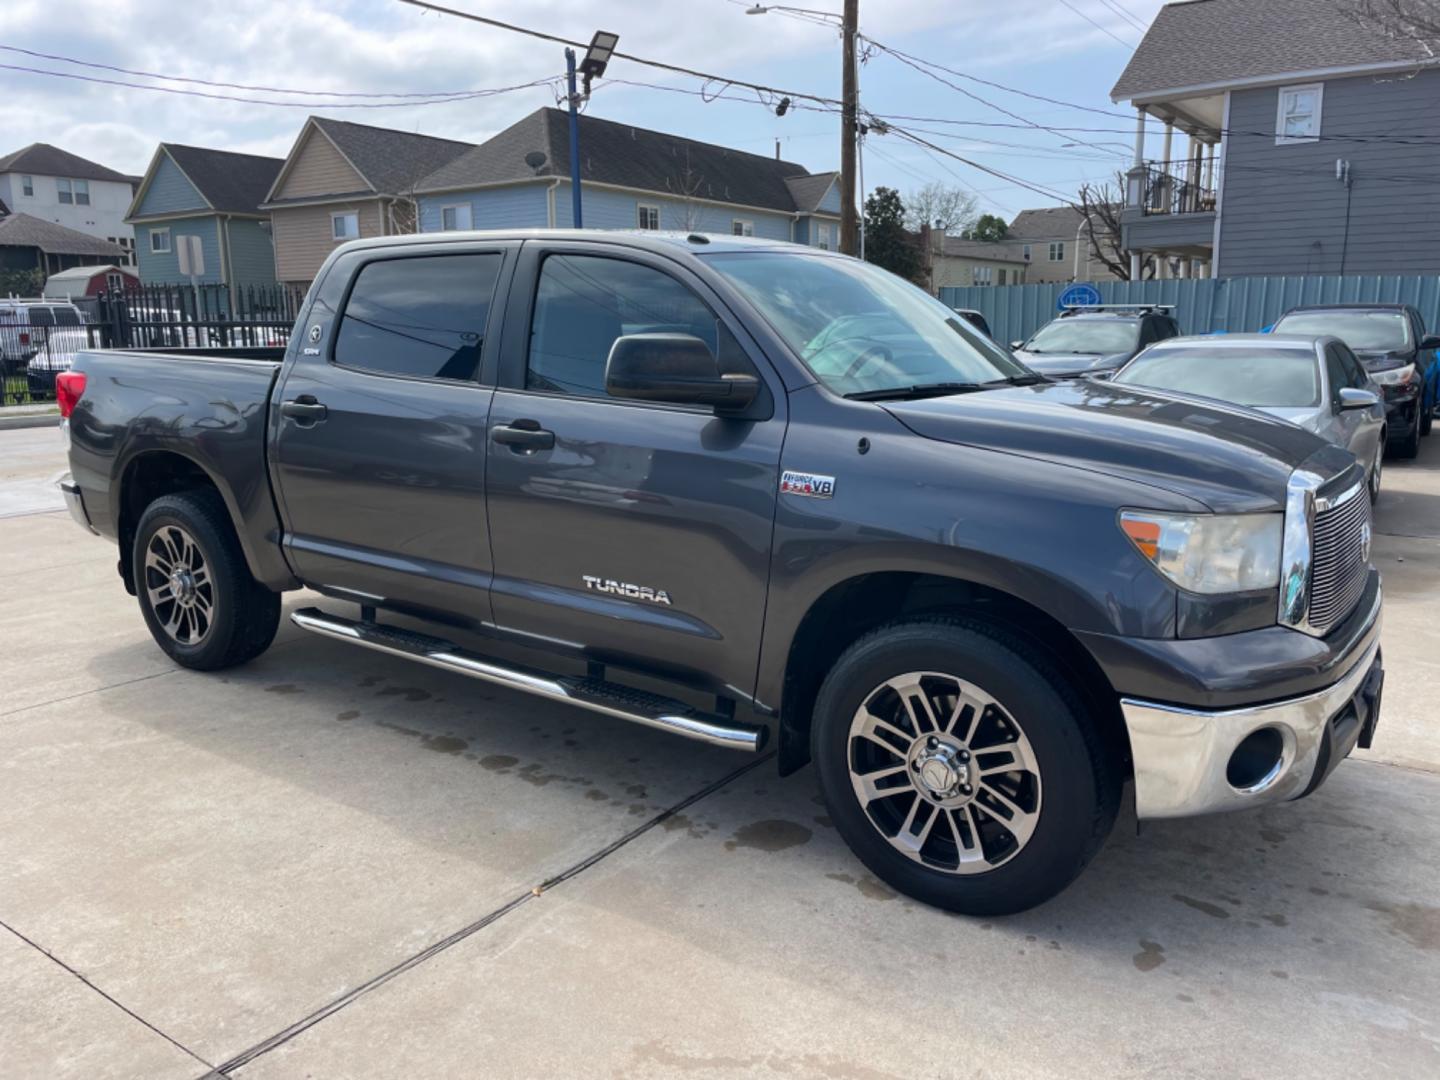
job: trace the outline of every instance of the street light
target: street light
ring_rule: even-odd
[[[583,77],[584,91],[588,97],[591,80],[602,76],[618,42],[618,34],[598,30],[593,36],[592,40],[580,65],[580,71]]]
[[[567,48],[565,54],[567,65],[567,89],[569,113],[569,133],[572,191],[572,226],[577,229],[583,227],[579,144],[578,107],[581,100],[588,99],[592,80],[603,75],[618,43],[618,34],[598,30],[594,35],[579,68],[583,78],[583,95],[576,90],[576,56],[573,49]]]

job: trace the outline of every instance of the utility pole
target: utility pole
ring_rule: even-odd
[[[839,246],[841,253],[852,255],[858,254],[858,220],[856,202],[856,146],[858,137],[856,51],[856,39],[858,31],[858,0],[844,0],[842,20],[842,128],[840,165],[842,189],[841,194],[842,199]]]
[[[572,197],[572,228],[579,229],[583,227],[582,219],[581,170],[579,151],[578,108],[579,98],[576,82],[576,55],[573,49],[566,47],[565,54],[567,69],[567,87],[569,114],[569,152],[571,167]]]

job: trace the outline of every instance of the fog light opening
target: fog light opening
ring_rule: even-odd
[[[1242,793],[1254,793],[1265,789],[1278,777],[1283,767],[1285,741],[1280,729],[1273,727],[1264,727],[1252,732],[1241,741],[1230,757],[1226,773],[1228,784]]]

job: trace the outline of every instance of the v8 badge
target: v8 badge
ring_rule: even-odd
[[[779,493],[827,499],[834,497],[835,478],[832,476],[802,472],[791,470],[786,470],[782,473]]]

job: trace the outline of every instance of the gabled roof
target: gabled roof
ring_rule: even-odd
[[[1021,210],[1009,225],[1006,235],[1007,240],[1023,240],[1074,237],[1081,226],[1083,216],[1079,210],[1070,206]]]
[[[1414,65],[1434,61],[1419,42],[1400,36],[1390,36],[1363,24],[1338,0],[1185,0],[1161,8],[1110,94],[1113,101],[1131,100],[1169,91],[1225,87],[1340,69]]]
[[[35,247],[49,254],[92,255],[107,257],[125,257],[123,248],[104,240],[24,213],[17,213],[0,220],[0,247]]]
[[[659,193],[793,213],[801,209],[788,180],[814,179],[798,164],[589,116],[580,116],[581,180]],[[559,109],[543,107],[431,173],[417,186],[420,192],[454,190],[540,178],[570,178],[568,115]],[[525,158],[535,152],[545,157],[537,167],[527,164]]]
[[[812,175],[786,177],[786,184],[790,191],[797,210],[804,212],[814,212],[818,207],[840,175],[836,170]]]
[[[284,163],[284,159],[162,142],[160,150],[167,154],[213,210],[224,213],[259,214],[258,208]],[[159,161],[158,153],[146,177],[147,181]],[[135,207],[139,206],[144,193],[143,189],[136,194]]]
[[[1026,262],[1021,245],[1017,243],[971,240],[946,235],[943,239],[940,253],[944,256],[955,258],[965,258],[1022,263]]]
[[[87,280],[101,274],[114,273],[120,273],[135,277],[139,277],[134,267],[111,264],[101,264],[76,267],[64,270],[48,275],[47,284],[72,280]]]
[[[332,194],[400,194],[409,192],[427,175],[473,148],[475,144],[313,116],[307,121],[282,169],[267,192],[266,201],[273,202],[283,179],[306,143],[306,135],[314,128],[333,144],[369,187],[369,191],[362,193],[337,192]]]
[[[35,143],[0,158],[0,173],[17,172],[33,175],[43,175],[79,179],[103,181],[128,182],[129,178],[123,174],[54,146],[43,143]]]

